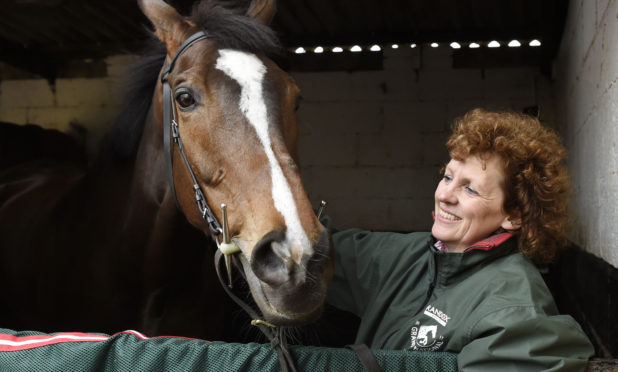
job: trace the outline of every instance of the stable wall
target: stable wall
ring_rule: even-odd
[[[448,159],[444,146],[452,120],[475,107],[522,109],[531,106],[548,107],[549,81],[536,67],[481,69],[453,69],[452,49],[446,46],[435,48],[430,47],[390,49],[384,50],[384,69],[377,71],[343,72],[292,72],[301,90],[303,98],[298,113],[300,132],[299,141],[301,170],[307,191],[315,207],[322,199],[328,202],[326,213],[332,216],[337,228],[356,227],[399,231],[428,230],[432,224],[433,194],[440,176],[439,171]],[[87,127],[85,142],[91,153],[96,149],[96,144],[117,112],[123,72],[131,57],[118,56],[107,59],[107,78],[58,79],[53,87],[41,79],[3,80],[0,84],[0,120],[18,123],[34,123],[68,132],[76,133],[70,122]]]
[[[136,57],[123,55],[106,58],[105,62],[107,73],[105,77],[89,78],[59,78],[52,84],[44,79],[21,78],[11,79],[1,79],[0,84],[0,121],[21,124],[36,124],[49,129],[55,129],[76,136],[91,153],[95,153],[99,141],[116,115],[120,105],[122,83],[125,79],[125,72],[128,66]],[[18,75],[23,74],[18,71],[11,74]],[[86,129],[86,134],[81,130]]]
[[[326,213],[333,217],[336,228],[359,227],[374,229],[408,231],[430,229],[432,223],[433,195],[440,177],[440,169],[449,159],[444,146],[453,119],[476,107],[521,110],[526,107],[540,105],[545,117],[552,114],[544,109],[549,106],[549,78],[539,73],[538,67],[479,69],[453,69],[452,50],[445,45],[438,48],[423,47],[415,49],[405,48],[385,50],[384,67],[383,71],[292,73],[304,96],[298,114],[300,130],[300,159],[303,178],[313,204],[317,206],[322,199],[328,202]]]
[[[618,0],[571,0],[562,41],[554,68],[554,99],[556,118],[562,125],[566,146],[570,153],[568,164],[572,174],[573,193],[571,199],[572,227],[569,238],[575,243],[558,259],[553,271],[556,278],[553,292],[560,309],[574,316],[584,328],[595,345],[597,355],[606,358],[618,358],[618,325],[613,318],[618,311],[618,251],[616,244],[618,233],[615,226],[618,219],[618,152],[616,148],[618,137]]]
[[[572,210],[573,216],[573,227],[570,238],[578,245],[587,251],[618,267],[618,229],[616,225],[618,218],[618,88],[618,0],[591,0],[581,1],[571,0],[561,46],[555,65],[555,111],[564,128],[566,145],[570,153],[568,164],[572,172],[573,180]]]

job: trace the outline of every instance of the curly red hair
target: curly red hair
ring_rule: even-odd
[[[481,109],[474,109],[455,121],[452,134],[446,144],[452,159],[463,160],[472,155],[495,154],[501,158],[505,174],[504,186],[505,200],[503,208],[507,215],[521,219],[521,228],[518,232],[519,250],[528,258],[538,263],[550,262],[555,256],[557,250],[566,244],[567,210],[570,181],[564,162],[567,152],[557,134],[540,123],[538,119],[527,115],[511,112],[491,112]]]

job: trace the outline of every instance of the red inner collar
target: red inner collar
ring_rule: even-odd
[[[502,244],[512,237],[514,233],[507,232],[495,234],[468,247],[465,251],[474,250],[483,250],[488,251]]]
[[[488,251],[502,244],[512,237],[514,233],[507,232],[499,233],[491,236],[485,239],[475,243],[469,247],[464,250],[464,252],[472,250],[481,250]],[[431,211],[432,218],[435,222],[435,211]],[[441,240],[435,243],[441,243]]]

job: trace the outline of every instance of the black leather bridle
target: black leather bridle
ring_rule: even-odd
[[[174,184],[171,139],[177,146],[193,182],[193,188],[195,193],[196,203],[202,217],[207,224],[216,241],[220,248],[215,255],[216,271],[223,287],[232,299],[252,317],[252,325],[256,325],[269,340],[272,347],[276,350],[282,372],[296,372],[295,364],[291,354],[288,349],[284,330],[260,319],[257,313],[248,305],[237,297],[224,282],[220,269],[222,257],[221,246],[217,238],[224,233],[224,229],[208,205],[205,196],[191,167],[186,156],[179,131],[174,101],[168,79],[170,73],[173,69],[176,61],[183,52],[199,41],[210,38],[205,32],[201,31],[194,34],[182,43],[177,52],[163,70],[161,74],[161,80],[163,87],[163,118],[164,122],[163,135],[164,149],[166,157],[167,168],[170,186],[177,205],[180,209]]]
[[[179,206],[174,184],[173,173],[173,164],[171,144],[171,139],[177,144],[181,156],[192,179],[196,202],[197,206],[202,217],[206,223],[211,233],[216,237],[223,232],[222,227],[217,218],[213,213],[206,200],[205,196],[191,167],[186,156],[180,135],[178,124],[176,120],[176,113],[174,99],[168,79],[170,72],[172,71],[177,60],[183,52],[199,41],[210,38],[205,32],[201,31],[194,34],[182,43],[175,55],[166,65],[161,74],[161,80],[163,87],[163,118],[164,122],[163,137],[164,149],[165,153],[170,187],[177,205]]]

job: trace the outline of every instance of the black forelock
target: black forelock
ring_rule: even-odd
[[[158,75],[166,56],[164,45],[157,40],[152,40],[141,59],[129,69],[128,79],[124,87],[124,92],[123,106],[110,130],[104,138],[100,151],[103,158],[124,161],[132,159],[136,154],[142,134],[147,114],[150,107]],[[247,16],[248,1],[240,0],[231,1],[213,0],[203,0],[195,5],[189,19],[209,34],[212,39],[222,48],[238,49],[256,53],[262,53],[275,56],[281,55],[282,51],[279,41],[274,31],[267,26]]]
[[[249,2],[241,0],[233,1],[211,0],[203,0],[195,5],[189,19],[206,32],[222,48],[238,49],[256,53],[263,53],[269,55],[278,55],[282,54],[282,48],[276,33],[269,27],[246,15]]]

